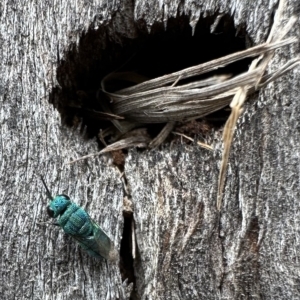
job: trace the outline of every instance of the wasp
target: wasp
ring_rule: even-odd
[[[46,189],[47,193],[47,197],[51,200],[47,208],[47,212],[49,217],[58,219],[56,225],[60,226],[64,231],[67,234],[77,241],[80,245],[89,255],[98,259],[104,258],[112,261],[116,261],[118,257],[117,251],[115,249],[113,243],[106,233],[102,230],[98,224],[92,220],[87,212],[81,207],[70,200],[69,196],[63,194],[52,197],[50,192],[42,176],[41,179]]]

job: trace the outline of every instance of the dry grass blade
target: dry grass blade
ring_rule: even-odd
[[[113,112],[124,117],[134,123],[157,123],[180,122],[188,120],[195,119],[205,116],[226,106],[231,102],[231,98],[239,87],[244,86],[254,92],[252,88],[261,74],[259,70],[255,69],[250,72],[246,72],[232,78],[228,75],[216,76],[201,81],[197,80],[184,85],[174,86],[182,79],[188,78],[206,73],[241,59],[251,56],[258,56],[259,54],[269,52],[279,47],[295,42],[295,37],[283,40],[261,45],[239,52],[202,64],[167,75],[146,81],[128,88],[111,93],[105,89],[107,83],[111,80],[118,78],[118,73],[114,73],[108,76],[102,83],[102,91],[110,101],[109,104],[102,100],[104,111],[109,113]],[[121,133],[127,132],[122,128],[122,122],[118,120],[111,120]],[[124,74],[120,72],[120,77],[123,78]],[[169,83],[171,86],[164,86]]]
[[[101,151],[84,156],[69,162],[68,164],[72,164],[76,162],[90,158],[96,156],[106,153],[110,152],[127,148],[136,147],[143,148],[147,148],[149,143],[151,139],[144,128],[139,128],[141,129],[132,130],[134,131],[130,132],[130,136],[128,136],[112,144],[107,146],[103,149]]]
[[[300,64],[300,58],[299,56],[289,61],[278,70],[269,76],[268,75],[268,79],[265,75],[265,79],[264,76],[261,81],[262,83],[257,85],[258,88],[261,88],[265,86],[269,83],[275,80],[288,72]]]
[[[213,151],[215,149],[213,147],[207,144],[203,143],[199,141],[197,141],[197,144],[201,147],[207,150]]]
[[[197,144],[201,147],[207,150],[213,151],[213,147],[207,144],[203,143],[199,141],[197,141]],[[194,142],[194,139],[184,134],[177,132],[173,131],[172,133],[176,135],[181,136],[193,142]]]
[[[115,113],[119,115],[122,115],[131,120],[147,123],[162,123],[172,121],[182,121],[187,117],[191,117],[191,112],[194,118],[198,118],[211,113],[222,108],[230,103],[230,98],[222,98],[218,101],[213,97],[218,97],[223,93],[237,88],[242,85],[249,86],[249,87],[255,83],[258,75],[257,70],[252,71],[254,72],[245,73],[221,83],[211,86],[199,89],[198,88],[194,89],[183,90],[179,87],[172,88],[172,89],[165,87],[129,96],[125,96],[122,100],[114,98],[112,106]],[[189,101],[197,101],[198,107],[194,106],[193,110],[190,109]],[[172,115],[172,111],[177,113]]]
[[[84,112],[88,113],[89,117],[96,117],[103,120],[120,120],[124,119],[124,117],[116,115],[116,114],[106,112],[102,112],[94,110],[87,109],[85,108],[81,108]]]
[[[184,69],[180,71],[176,72],[149,80],[125,89],[119,90],[117,94],[127,95],[131,95],[137,93],[147,91],[171,84],[179,80],[180,80],[196,76],[210,72],[242,59],[249,57],[257,56],[266,52],[271,51],[284,46],[295,42],[297,40],[294,38],[290,38],[283,40],[272,43],[264,43],[248,49],[225,56],[221,58],[210,61],[199,65]],[[115,94],[106,91],[105,82],[102,86],[102,90],[106,93],[111,95]]]
[[[230,105],[232,109],[231,115],[225,125],[223,136],[224,146],[220,171],[219,176],[217,203],[217,209],[220,210],[221,208],[223,193],[228,162],[233,136],[237,121],[242,112],[242,108],[247,96],[247,90],[242,85],[234,97]],[[253,72],[253,70],[258,70],[258,76],[254,86],[259,87],[263,86],[282,75],[300,63],[299,57],[291,60],[278,70],[270,75],[265,81],[263,75],[267,67],[267,66],[274,54],[274,50],[267,53],[263,53],[259,58],[254,60],[251,65],[248,72]],[[279,6],[274,18],[274,23],[266,43],[270,43],[273,41],[280,41],[290,30],[295,22],[296,18],[292,17],[286,25],[281,29],[279,29],[282,21],[283,12],[285,5],[285,1],[283,0],[279,2]]]
[[[168,122],[161,131],[149,144],[149,148],[154,148],[162,144],[169,135],[170,133],[173,129],[176,123],[174,122]]]
[[[224,186],[228,160],[230,151],[230,148],[232,141],[236,123],[238,119],[242,112],[242,110],[240,106],[236,106],[232,108],[232,111],[225,125],[223,134],[224,146],[221,165],[219,176],[218,191],[217,205],[217,209],[220,210]],[[242,88],[237,92],[235,97],[241,99],[246,98],[247,94],[245,89],[243,88]]]
[[[133,147],[146,148],[147,148],[149,143],[151,140],[151,138],[144,133],[144,134],[136,135],[120,140],[106,147],[98,153],[101,154],[107,153],[109,152],[124,149]]]

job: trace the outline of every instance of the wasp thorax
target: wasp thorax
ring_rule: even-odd
[[[59,195],[55,197],[54,197],[52,201],[50,202],[48,207],[47,208],[47,212],[50,217],[55,218],[64,213],[65,211],[71,203],[70,198],[66,195]]]

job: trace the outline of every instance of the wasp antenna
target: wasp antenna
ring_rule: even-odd
[[[42,176],[41,175],[41,179],[45,188],[46,188],[47,194],[47,196],[51,201],[53,198],[44,180]]]

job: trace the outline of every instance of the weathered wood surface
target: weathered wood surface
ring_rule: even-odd
[[[180,12],[190,15],[191,25],[195,26],[199,17],[225,12],[231,14],[238,26],[246,23],[249,34],[256,43],[264,41],[270,28],[276,1],[199,1],[135,1],[133,13],[128,2],[119,1],[111,2],[102,1],[38,2],[29,0],[23,3],[1,2],[1,79],[0,83],[1,105],[0,113],[1,131],[1,200],[0,271],[1,275],[0,292],[2,299],[129,299],[130,288],[122,282],[118,264],[96,262],[81,251],[59,228],[50,225],[45,210],[47,199],[38,175],[44,175],[53,193],[65,193],[86,208],[112,238],[119,249],[122,232],[123,189],[119,174],[106,156],[66,166],[69,160],[98,150],[95,141],[85,141],[78,132],[61,125],[59,114],[48,102],[49,93],[56,84],[56,70],[59,57],[64,59],[64,53],[72,42],[78,42],[82,32],[90,26],[99,27],[106,20],[112,19],[114,30],[130,37],[135,37],[133,21],[145,20],[149,28],[155,22],[163,22]],[[216,209],[217,178],[221,154],[221,132],[212,132],[207,142],[215,147],[214,153],[201,149],[196,145],[165,146],[161,149],[143,152],[130,151],[125,164],[125,173],[132,199],[136,229],[137,257],[135,264],[137,298],[149,299],[296,299],[300,293],[299,242],[300,227],[299,202],[299,110],[300,70],[296,69],[272,84],[248,102],[235,134],[220,219]],[[271,67],[284,62],[299,53],[299,44],[277,52]],[[297,0],[290,0],[287,7],[286,18],[296,12]],[[300,37],[299,21],[292,32]]]

